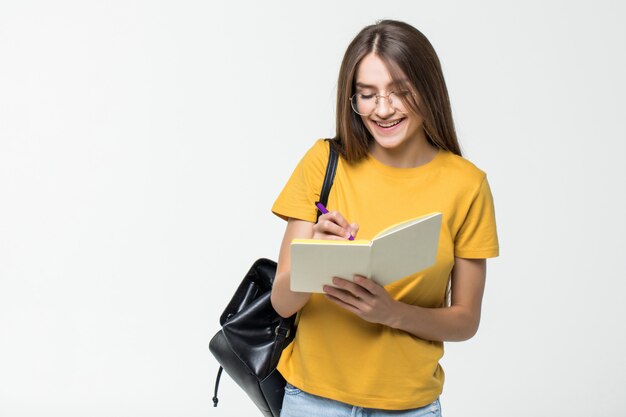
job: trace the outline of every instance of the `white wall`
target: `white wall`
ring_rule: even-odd
[[[496,201],[501,257],[490,261],[482,324],[479,334],[468,342],[447,344],[444,365],[448,376],[442,401],[445,416],[622,416],[626,414],[625,306],[623,302],[626,168],[624,117],[626,90],[625,6],[617,1],[430,1],[261,2],[155,1],[1,1],[0,6],[0,416],[257,416],[254,406],[226,375],[222,381],[220,407],[210,408],[216,364],[207,349],[208,340],[218,329],[218,317],[251,262],[259,256],[276,258],[284,224],[270,213],[271,204],[301,156],[316,138],[333,135],[335,86],[340,59],[349,41],[364,26],[382,18],[402,19],[424,31],[442,59],[464,154],[488,173]]]

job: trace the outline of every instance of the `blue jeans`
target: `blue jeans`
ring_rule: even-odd
[[[441,409],[439,399],[426,406],[418,408],[405,410],[387,410],[357,407],[344,403],[307,393],[288,383],[285,388],[285,392],[282,409],[280,417],[441,417]]]

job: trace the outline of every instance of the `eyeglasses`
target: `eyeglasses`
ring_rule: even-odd
[[[379,103],[379,98],[383,98],[387,99],[389,106],[402,113],[407,113],[405,102],[409,96],[413,95],[410,91],[406,90],[404,91],[394,92],[390,92],[386,95],[357,93],[350,98],[351,106],[354,112],[362,116],[369,116],[375,111]]]

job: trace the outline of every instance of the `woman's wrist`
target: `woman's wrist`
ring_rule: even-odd
[[[402,325],[406,322],[407,316],[412,316],[414,317],[415,313],[411,311],[413,306],[410,305],[398,300],[394,300],[393,306],[391,314],[389,314],[385,323],[381,323],[387,326],[399,330],[404,330]]]

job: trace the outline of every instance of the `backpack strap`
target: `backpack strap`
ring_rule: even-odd
[[[325,139],[329,144],[330,151],[324,180],[322,188],[320,195],[320,202],[325,206],[327,205],[328,197],[334,181],[336,170],[338,163],[338,152],[334,147],[332,143],[332,139]],[[322,214],[318,208],[316,222]]]
[[[224,367],[220,366],[218,371],[214,388],[214,395],[212,399],[213,401],[213,407],[217,407],[219,401],[218,396],[218,390],[222,372]]]

